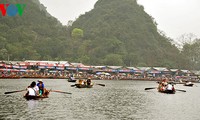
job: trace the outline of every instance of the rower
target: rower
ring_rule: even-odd
[[[42,80],[43,79],[39,79],[37,85],[39,88],[39,95],[42,95],[44,92],[44,84]]]
[[[87,85],[91,85],[91,78],[88,78],[87,81]]]

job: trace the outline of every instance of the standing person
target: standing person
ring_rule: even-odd
[[[44,84],[42,80],[43,79],[39,79],[37,85],[39,89],[39,95],[43,95],[44,91]]]

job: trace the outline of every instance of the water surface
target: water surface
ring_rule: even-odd
[[[27,101],[22,97],[25,92],[14,93],[10,94],[4,95],[4,92],[11,91],[20,90],[25,88],[34,80],[36,81],[37,79],[0,79],[0,119],[13,120],[32,120],[38,118],[45,120],[172,120],[170,119],[179,120],[200,120],[200,84],[197,84],[193,87],[187,87],[180,84],[176,85],[175,88],[184,90],[188,91],[186,92],[177,91],[176,94],[166,94],[160,93],[155,89],[145,91],[144,88],[152,87],[156,87],[157,83],[153,81],[142,81],[120,80],[97,80],[93,82],[98,83],[107,85],[104,87],[96,84],[91,88],[85,88],[81,89],[69,86],[74,83],[68,83],[66,79],[43,79],[44,82],[47,89],[59,90],[73,93],[71,94],[66,94],[51,92],[48,98],[40,100],[33,100]]]

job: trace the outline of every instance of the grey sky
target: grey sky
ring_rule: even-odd
[[[158,24],[158,29],[159,29],[164,32],[169,37],[173,39],[177,39],[179,37],[183,34],[191,33],[195,34],[199,39],[200,35],[200,14],[198,13],[200,10],[200,0],[138,0],[138,3],[144,6],[146,12],[153,17]],[[62,24],[66,25],[69,19],[74,21],[74,20],[79,17],[79,15],[89,11],[92,9],[97,0],[40,0],[42,4],[47,7],[47,11],[53,16],[57,18]]]

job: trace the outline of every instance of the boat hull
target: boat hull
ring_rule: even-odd
[[[190,84],[185,83],[184,86],[188,86],[191,87],[195,84],[191,83],[188,83]]]
[[[37,100],[41,99],[48,98],[48,96],[25,96],[23,97],[27,100]]]
[[[175,90],[163,90],[159,89],[158,92],[169,94],[175,94]]]
[[[93,86],[93,84],[89,85],[81,84],[75,84],[77,88],[92,88]]]
[[[76,80],[74,80],[68,79],[68,82],[76,82]]]

